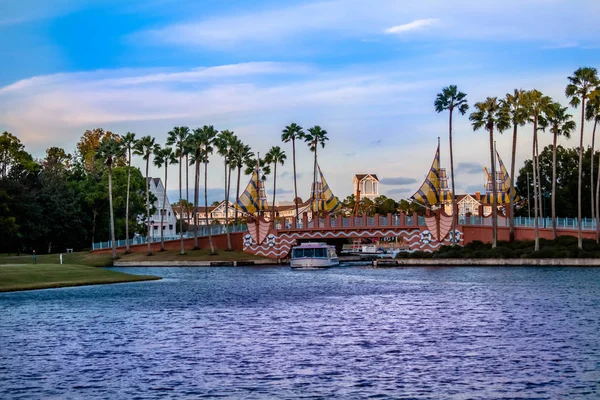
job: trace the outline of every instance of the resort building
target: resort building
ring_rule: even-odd
[[[153,240],[160,240],[161,236],[161,231],[164,231],[164,237],[167,238],[176,236],[176,226],[177,220],[169,201],[168,196],[166,196],[166,201],[163,205],[165,190],[161,178],[149,178],[149,190],[157,199],[153,205],[156,210],[155,213],[150,216],[150,235]],[[164,215],[162,228],[161,225],[161,216]]]
[[[355,174],[353,180],[354,194],[357,199],[359,198],[358,191],[360,189],[360,198],[368,198],[372,200],[379,196],[379,180],[376,174]]]

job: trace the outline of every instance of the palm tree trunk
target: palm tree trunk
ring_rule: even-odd
[[[112,182],[112,165],[108,164],[108,175],[109,197],[110,219],[111,234],[112,252],[112,258],[113,260],[117,258],[115,231],[114,215],[113,206]]]
[[[128,149],[128,175],[127,182],[126,205],[126,216],[125,221],[126,239],[125,237],[126,243],[126,249],[125,253],[129,255],[130,250],[129,235],[129,210],[130,188],[131,166],[131,146]]]
[[[180,254],[183,255],[184,253],[183,230],[183,210],[182,187],[182,149],[180,144],[179,155],[179,194],[180,216]]]
[[[553,153],[552,176],[552,185],[551,204],[552,222],[553,236],[555,240],[557,237],[556,214],[556,167],[557,145],[557,134],[556,129],[553,136]]]
[[[198,205],[198,201],[199,193],[198,195],[199,183],[199,173],[200,165],[199,160],[195,160],[195,176],[194,183],[195,187],[194,192],[194,250],[197,250],[199,248],[197,231],[198,229],[198,211],[197,213]]]
[[[215,252],[213,244],[211,231],[209,223],[208,209],[207,188],[207,162],[204,163],[205,169],[205,177],[204,181],[205,187],[204,191],[205,195],[205,218],[207,230],[208,232],[209,242],[211,250],[211,254],[215,254]]]
[[[534,220],[535,238],[534,251],[539,251],[539,239],[538,216],[537,186],[536,181],[537,178],[536,173],[536,153],[537,131],[537,114],[534,117],[534,125],[532,151],[532,160],[533,180],[534,202]]]
[[[581,224],[582,216],[582,174],[583,152],[584,121],[585,107],[585,95],[582,96],[581,117],[581,128],[579,150],[578,180],[578,247],[581,251],[583,249],[582,242],[582,228]]]
[[[451,107],[449,115],[449,140],[450,162],[451,174],[452,196],[452,231],[452,238],[456,237],[455,236],[456,227],[457,219],[456,207],[455,188],[454,180],[453,157],[453,153],[452,130],[452,118],[453,110]],[[456,241],[453,238],[451,245],[454,246]],[[439,228],[437,232],[440,232]],[[444,240],[441,237],[440,240]]]
[[[226,207],[225,211],[226,227],[227,241],[228,247],[228,251],[232,251],[231,239],[229,225],[229,201],[230,193],[231,175],[231,171],[232,169],[230,165],[228,175],[226,182],[226,202],[225,200]]]
[[[165,179],[162,206],[160,211],[161,217],[160,227],[161,231],[161,247],[160,251],[165,251],[164,242],[164,217],[166,212],[166,200],[167,194],[168,164],[168,160],[165,160]]]
[[[316,179],[317,156],[318,143],[319,142],[315,142],[314,146],[315,146],[314,158],[313,173],[313,195],[312,202],[315,202],[317,194]],[[316,209],[317,217],[318,219],[318,203],[314,203],[317,205]],[[313,212],[313,219],[314,217],[314,210]],[[312,204],[311,207],[312,209]]]
[[[513,242],[515,234],[514,215],[514,195],[513,197],[514,189],[515,163],[516,154],[517,136],[518,127],[517,123],[513,120],[513,138],[511,160],[510,190],[509,195],[509,242]]]
[[[600,219],[600,155],[599,157],[598,166],[598,170],[596,186],[596,194],[595,198],[596,212],[596,216],[599,221]],[[596,243],[600,243],[600,225],[597,220],[596,223]],[[595,119],[594,124],[597,124],[597,121]]]
[[[293,163],[294,183],[294,191],[295,195],[294,200],[296,212],[295,216],[296,220],[296,225],[295,223],[296,226],[298,221],[299,215],[299,207],[296,200],[298,198],[297,187],[296,167],[295,156],[295,140],[292,136],[293,159]]]
[[[591,196],[591,210],[592,222],[596,216],[595,211],[594,180],[594,159],[595,137],[596,125],[594,122],[591,145],[591,157],[590,164],[591,162],[590,174]]]
[[[146,203],[147,225],[147,255],[152,255],[151,248],[151,238],[150,234],[151,230],[150,211],[149,196],[149,167],[150,155],[148,155],[146,166]]]
[[[189,164],[189,156],[187,153],[185,156],[186,162],[186,166],[185,170],[186,170],[186,198],[187,218],[186,218],[188,229],[189,229],[190,220],[189,199],[189,172],[188,168]]]
[[[237,181],[236,198],[236,204],[239,199],[240,185],[241,169],[241,165],[238,165]],[[236,224],[239,223],[238,220],[238,209],[236,206],[235,213],[235,218]]]
[[[275,161],[274,164],[274,176],[273,174],[274,180],[274,190],[273,194],[272,211],[271,216],[273,229],[275,229],[275,210],[276,190],[276,177],[277,161]]]
[[[537,200],[539,203],[539,216],[541,221],[543,221],[544,216],[543,209],[543,191],[541,171],[539,163],[539,139],[537,135],[536,136],[536,161],[535,166],[536,164],[538,182],[539,188],[539,196]]]
[[[497,242],[497,190],[495,176],[496,178],[496,173],[494,152],[493,127],[491,127],[489,135],[490,141],[490,155],[491,159],[492,181],[493,198],[492,211],[492,248],[496,248]]]

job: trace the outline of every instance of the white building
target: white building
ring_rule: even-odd
[[[177,220],[169,201],[168,196],[166,196],[166,201],[164,205],[163,203],[165,191],[161,178],[149,178],[149,190],[157,199],[155,203],[154,202],[155,213],[150,216],[150,235],[153,241],[161,240],[161,215],[164,215],[162,228],[165,238],[176,237],[176,226]]]
[[[355,174],[353,181],[354,192],[355,198],[359,198],[358,197],[357,189],[360,190],[360,198],[368,198],[372,200],[379,196],[379,180],[376,174]]]

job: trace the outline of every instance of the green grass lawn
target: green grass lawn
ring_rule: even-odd
[[[159,277],[142,275],[135,275],[86,266],[81,265],[63,264],[41,264],[39,263],[35,265],[27,264],[8,264],[0,265],[0,292],[40,289],[87,285],[131,282],[160,279]]]

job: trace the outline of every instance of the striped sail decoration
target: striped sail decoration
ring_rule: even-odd
[[[498,197],[498,204],[509,204],[510,200],[510,176],[498,152],[496,151],[497,158],[500,166],[500,170],[497,174],[495,182],[497,187]],[[491,172],[490,174],[485,166],[484,169],[486,176],[486,194],[482,198],[482,203],[488,205],[493,204],[493,189]],[[516,194],[516,190],[513,188],[512,194],[514,203],[520,201],[520,197]]]
[[[322,211],[329,213],[333,213],[341,208],[342,204],[339,200],[333,193],[326,180],[319,166],[317,165],[320,176],[320,182],[313,183],[311,190],[311,199],[313,199],[311,203],[311,211],[319,212]]]
[[[448,190],[445,169],[440,169],[440,146],[438,141],[438,145],[433,162],[425,180],[421,186],[414,195],[409,198],[412,200],[421,203],[428,207],[438,206],[442,203],[451,202],[452,200],[452,192]]]
[[[250,181],[242,194],[236,202],[235,206],[244,212],[250,214],[255,214],[262,211],[266,211],[268,207],[267,199],[264,186],[264,182],[259,179],[259,172],[258,167],[253,171]]]

